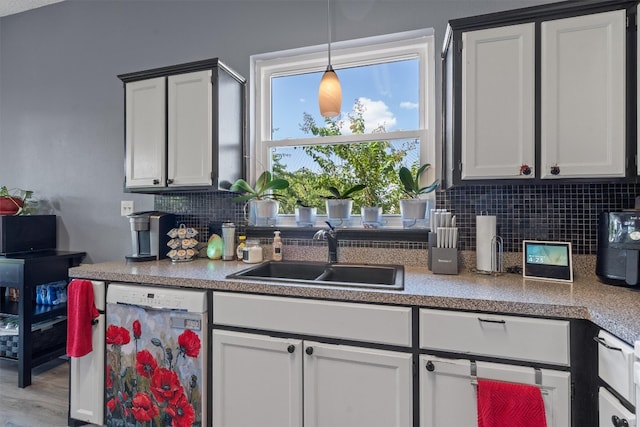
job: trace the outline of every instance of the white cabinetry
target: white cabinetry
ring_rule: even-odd
[[[423,355],[420,359],[421,427],[452,427],[477,425],[477,378],[532,385],[536,384],[536,373],[534,368],[486,362],[474,362],[462,359],[449,359]],[[548,427],[570,427],[570,373],[545,369],[540,369],[538,381],[544,403]]]
[[[125,85],[125,188],[130,191],[147,192],[226,187],[242,175],[243,166],[244,116],[244,79],[217,60],[214,59],[121,75],[119,77]]]
[[[447,427],[476,425],[477,417],[477,391],[475,382],[478,378],[534,385],[540,387],[545,409],[547,425],[551,427],[571,427],[570,372],[561,369],[569,366],[569,322],[565,321],[480,314],[429,309],[420,309],[420,348],[428,352],[444,352],[458,354],[460,358],[446,358],[423,354],[420,358],[420,423],[422,427]],[[504,359],[505,363],[473,361],[477,357],[487,357]],[[537,364],[558,365],[558,369],[538,369]],[[507,360],[516,360],[531,366],[513,366]]]
[[[413,426],[412,382],[413,362],[411,353],[359,346],[320,342],[316,339],[303,340],[287,338],[287,334],[310,334],[317,337],[357,340],[353,333],[366,330],[371,342],[387,344],[399,342],[390,331],[407,329],[409,334],[401,333],[401,341],[407,336],[410,344],[410,308],[304,300],[298,299],[214,292],[214,326],[227,326],[261,330],[260,334],[213,329],[213,400],[214,426],[289,426],[326,427]],[[381,325],[382,332],[378,333],[375,325]],[[278,337],[267,336],[270,332]]]
[[[126,164],[126,185],[130,188],[159,186],[166,181],[166,117],[166,85],[164,77],[160,77],[125,84],[126,110],[125,160]]]
[[[151,187],[212,186],[212,107],[211,70],[168,76],[168,96],[166,96],[167,78],[160,77],[126,84],[126,184],[128,188]]]
[[[534,128],[535,77],[534,72],[534,23],[528,23],[466,32],[462,34],[463,49],[462,54],[462,179],[513,178],[533,178],[535,161]],[[520,174],[522,164],[530,165],[530,174]]]
[[[445,37],[443,78],[444,150],[444,177],[448,185],[503,179],[615,178],[626,176],[632,152],[627,154],[627,60],[632,57],[627,45],[627,10],[624,5],[596,4],[583,5],[579,2],[564,2],[450,21]]]
[[[624,9],[610,12],[580,16],[543,22],[541,28],[541,178],[592,177],[623,177],[625,173],[625,115],[626,13]]]
[[[596,339],[598,343],[598,375],[610,390],[614,391],[630,405],[636,404],[636,391],[634,381],[634,348],[612,335],[601,329]],[[607,426],[620,427],[636,427],[636,415],[627,409],[622,402],[604,387],[600,387],[598,394],[599,412],[599,425],[603,427]]]
[[[212,148],[212,70],[200,71],[172,76],[168,76],[168,177],[167,182],[168,186],[212,186],[213,155]]]

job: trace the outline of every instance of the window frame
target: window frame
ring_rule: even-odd
[[[348,135],[271,140],[271,78],[302,73],[324,71],[327,65],[327,44],[279,51],[251,56],[251,74],[250,85],[249,116],[251,127],[247,164],[247,176],[251,183],[270,165],[269,151],[272,146],[290,146],[325,144],[418,138],[420,142],[419,156],[421,164],[428,162],[433,165],[427,173],[427,182],[435,181],[437,160],[435,147],[436,129],[435,107],[436,103],[435,81],[436,65],[435,39],[433,29],[417,30],[331,43],[332,65],[339,76],[340,68],[367,65],[398,60],[419,58],[419,126],[417,130],[393,131],[379,134]],[[285,218],[293,215],[280,215],[284,221],[284,225],[296,225]],[[388,218],[387,227],[398,226],[392,218]],[[428,197],[435,197],[432,192]]]

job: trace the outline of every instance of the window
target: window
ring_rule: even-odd
[[[291,185],[286,198],[281,201],[281,213],[292,214],[297,200],[316,205],[320,213],[325,213],[321,196],[330,194],[325,188],[331,185],[343,191],[354,184],[366,184],[365,190],[354,195],[354,212],[359,212],[359,206],[381,205],[385,214],[399,214],[398,199],[403,196],[396,176],[400,166],[412,167],[424,163],[435,165],[435,82],[434,39],[432,30],[420,30],[351,41],[332,43],[332,65],[340,79],[343,93],[342,114],[334,119],[326,119],[320,116],[317,103],[317,92],[320,79],[327,65],[327,45],[252,56],[251,98],[253,127],[250,150],[250,181],[266,170],[271,170],[274,175],[288,179]],[[426,178],[430,182],[436,178],[434,167]]]

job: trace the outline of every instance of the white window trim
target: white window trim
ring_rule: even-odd
[[[381,57],[390,60],[420,57],[419,82],[419,102],[424,109],[419,116],[420,129],[413,131],[398,131],[381,134],[371,134],[371,140],[390,139],[420,138],[420,163],[430,163],[434,166],[427,173],[427,183],[436,180],[436,163],[435,132],[436,128],[435,107],[436,101],[435,82],[436,60],[434,33],[433,29],[418,30],[332,43],[332,64],[337,71],[343,66],[364,65],[379,62]],[[255,55],[250,57],[250,82],[249,117],[251,126],[247,164],[247,177],[251,183],[269,166],[268,149],[274,146],[315,144],[318,137],[271,141],[271,89],[270,80],[272,76],[286,75],[301,71],[323,71],[327,64],[327,45],[313,46]],[[323,143],[348,142],[352,140],[365,141],[369,135],[322,137]],[[280,225],[288,225],[293,215],[281,215],[285,223]],[[387,226],[395,226],[396,221],[390,216]],[[291,61],[291,57],[296,57],[296,63]]]

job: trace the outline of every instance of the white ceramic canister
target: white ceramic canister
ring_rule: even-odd
[[[243,262],[248,263],[259,263],[263,261],[263,248],[259,245],[259,241],[254,239],[247,239],[246,245],[243,249]]]

